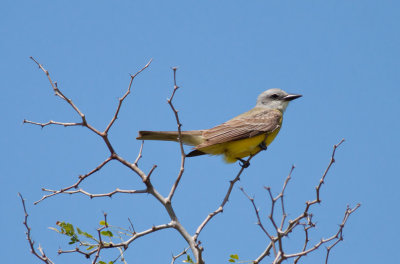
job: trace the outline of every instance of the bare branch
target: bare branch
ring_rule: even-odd
[[[287,216],[284,205],[284,193],[289,182],[294,168],[293,166],[283,185],[281,192],[274,198],[269,187],[265,187],[271,200],[271,209],[269,218],[276,232],[277,236],[270,235],[268,231],[263,230],[267,235],[270,240],[270,242],[264,251],[253,263],[258,263],[270,254],[271,249],[275,249],[275,244],[278,243],[279,247],[279,253],[274,250],[275,256],[272,263],[278,264],[290,258],[294,258],[294,262],[295,264],[304,256],[318,249],[322,245],[334,241],[327,249],[326,262],[327,263],[330,251],[335,246],[343,239],[342,234],[344,226],[347,220],[352,213],[359,208],[359,204],[352,209],[347,207],[343,220],[336,234],[326,239],[322,239],[310,248],[308,246],[310,240],[308,230],[315,227],[315,223],[312,222],[312,214],[309,212],[312,205],[316,204],[321,202],[320,195],[321,186],[324,182],[328,172],[335,161],[336,148],[344,142],[343,138],[338,144],[334,145],[330,161],[316,188],[316,196],[315,200],[306,202],[306,206],[303,212],[296,218],[288,221],[288,225],[285,230],[282,230],[285,224]],[[297,226],[303,226],[305,237],[303,248],[300,252],[290,254],[286,254],[283,249],[283,238],[286,238]],[[279,228],[274,219],[274,210],[276,203],[279,199],[281,203],[282,219]],[[252,203],[255,210],[258,222],[261,222],[260,219],[258,210],[255,205],[254,200],[245,194]],[[260,226],[263,229],[262,223]]]
[[[68,187],[63,188],[57,191],[50,191],[53,193],[46,195],[45,195],[39,200],[34,203],[35,204],[37,204],[42,201],[50,197],[58,194],[63,193],[72,189],[74,189],[78,188],[79,184],[88,177],[98,171],[103,167],[110,161],[113,159],[110,157],[109,157],[94,169],[88,173],[84,175],[80,175],[78,181],[74,184]],[[43,191],[49,191],[51,190],[43,189]]]
[[[290,181],[292,172],[295,168],[295,167],[293,164],[292,166],[288,176],[287,177],[282,188],[281,193],[277,196],[280,197],[281,201],[282,218],[281,220],[280,229],[282,229],[284,225],[284,223],[286,219],[287,215],[285,211],[284,202],[284,193],[289,181]]]
[[[137,157],[134,163],[135,166],[138,167],[138,163],[141,158],[142,158],[142,154],[144,142],[144,140],[142,140],[141,146]]]
[[[121,108],[122,104],[126,97],[130,94],[132,85],[135,77],[147,68],[148,68],[152,61],[152,59],[150,59],[150,61],[141,69],[133,75],[131,75],[130,83],[126,92],[120,99],[119,97],[119,102],[117,108],[113,117],[109,124],[107,126],[103,133],[106,134],[107,134],[114,123],[118,117],[119,112]]]
[[[97,251],[97,249],[91,250],[93,251],[85,252],[81,251],[78,247],[77,248],[70,250],[63,250],[59,249],[58,252],[59,255],[63,254],[72,253],[78,253],[83,255],[88,259],[93,254]]]
[[[339,143],[333,146],[333,150],[332,152],[331,159],[317,187],[316,188],[316,199],[310,203],[309,203],[308,207],[313,204],[315,203],[319,203],[321,202],[320,197],[320,191],[322,184],[324,184],[325,179],[332,165],[335,161],[335,157],[336,149],[346,140],[342,139]]]
[[[65,127],[72,126],[83,126],[83,123],[69,123],[53,121],[51,120],[46,123],[40,123],[27,120],[25,120],[24,118],[23,123],[27,123],[37,125],[42,127],[42,128],[49,125],[60,125]]]
[[[274,246],[274,242],[271,241],[268,245],[264,251],[257,259],[252,262],[255,264],[257,264],[261,262],[265,257],[270,255],[270,251]]]
[[[53,82],[48,71],[38,62],[32,57],[30,57],[38,66],[46,75],[51,85],[56,96],[57,96],[66,101],[79,115],[82,119],[83,123],[86,123],[85,117],[83,113],[78,109],[72,101],[72,100],[66,97],[59,89],[56,82]]]
[[[26,238],[30,246],[31,252],[34,255],[44,263],[49,264],[54,264],[47,256],[41,246],[39,245],[38,249],[39,253],[35,250],[34,245],[35,242],[32,240],[31,235],[31,229],[28,224],[28,215],[25,204],[25,201],[20,193],[18,193],[18,194],[21,199],[22,204],[25,216],[24,217],[24,221],[23,223],[26,228]]]
[[[124,247],[126,249],[129,245],[130,244],[137,239],[145,235],[156,232],[157,231],[174,227],[174,224],[172,223],[167,223],[169,224],[164,224],[156,226],[154,226],[144,231],[137,233],[134,234],[131,238],[124,242],[113,244],[103,244],[103,247],[106,248]]]
[[[65,96],[58,87],[57,83],[52,81],[52,80],[48,71],[32,57],[30,57],[46,75],[52,88],[55,93],[55,95],[59,97],[68,103],[75,111],[80,117],[82,119],[82,123],[76,123],[86,127],[95,133],[101,136],[101,133],[96,129],[87,123],[85,115],[81,112],[77,106],[73,103],[71,99]],[[29,121],[24,119],[24,123],[28,123],[43,126],[44,128],[45,124],[38,123]],[[53,124],[57,124],[57,123],[49,121],[48,123],[50,123],[47,125]]]
[[[337,241],[328,247],[327,246],[327,251],[325,263],[326,264],[328,263],[329,254],[333,247],[335,247],[339,242],[343,240],[343,230],[346,223],[351,214],[357,210],[361,205],[362,204],[357,204],[352,210],[348,205],[345,212],[342,223],[340,224],[339,229],[336,235],[337,239]]]
[[[342,222],[339,227],[339,229],[336,234],[326,239],[322,239],[316,244],[311,248],[307,250],[292,254],[289,254],[285,255],[285,259],[291,258],[299,256],[304,256],[313,251],[314,251],[320,247],[321,245],[329,242],[336,239],[339,241],[343,240],[342,239],[342,235],[343,229],[348,218],[352,213],[360,207],[360,204],[358,204],[352,209],[351,210],[348,206],[345,212],[344,218]],[[327,253],[326,264],[327,260],[329,253]],[[338,244],[336,243],[331,246]]]
[[[259,213],[259,210],[256,205],[254,201],[254,198],[250,197],[244,190],[242,187],[240,189],[243,193],[250,201],[251,202],[257,218],[257,224],[268,237],[272,243],[272,245],[274,252],[275,257],[277,254],[276,247],[275,249],[275,244],[276,238],[269,234],[269,233],[266,229],[262,223]]]
[[[187,254],[187,252],[189,248],[189,247],[185,249],[183,251],[177,255],[176,256],[172,255],[172,259],[171,264],[174,264],[176,260],[177,259],[182,256]]]
[[[174,83],[174,88],[171,97],[167,100],[175,116],[176,122],[177,122],[178,134],[178,138],[180,147],[181,155],[181,161],[180,170],[176,179],[173,185],[167,198],[167,201],[170,203],[177,188],[184,171],[185,160],[186,156],[184,152],[181,130],[182,125],[180,122],[178,112],[175,108],[172,102],[173,99],[175,94],[179,87],[176,82],[176,74],[177,68],[175,67],[171,69],[173,70]]]
[[[108,193],[97,194],[93,194],[82,189],[80,189],[72,191],[65,191],[61,192],[58,190],[45,189],[44,187],[43,191],[48,192],[55,194],[56,193],[75,194],[80,193],[85,195],[91,198],[107,197],[111,197],[114,195],[118,193],[125,194],[132,194],[147,193],[147,189],[137,190],[127,190],[116,188],[115,190]]]

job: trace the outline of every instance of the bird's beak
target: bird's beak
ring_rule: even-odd
[[[282,99],[286,101],[291,101],[300,97],[302,97],[302,95],[298,94],[289,94],[287,95]]]

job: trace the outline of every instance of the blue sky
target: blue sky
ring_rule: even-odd
[[[398,204],[400,200],[398,167],[400,142],[399,107],[399,2],[392,1],[170,1],[4,1],[0,4],[0,35],[1,73],[0,84],[3,94],[0,98],[2,121],[0,183],[3,187],[0,195],[3,261],[7,263],[36,263],[24,236],[23,213],[17,192],[21,192],[27,200],[33,237],[56,263],[85,262],[84,257],[71,255],[56,256],[58,248],[68,249],[67,240],[47,228],[59,221],[67,221],[93,233],[104,211],[108,213],[110,223],[124,227],[129,226],[128,217],[132,219],[138,231],[167,222],[168,217],[156,201],[147,195],[125,195],[91,200],[87,197],[60,195],[33,206],[42,195],[41,187],[58,189],[73,184],[78,175],[90,171],[106,158],[108,153],[101,139],[83,128],[41,127],[22,125],[23,118],[46,123],[49,119],[67,122],[79,121],[78,117],[67,104],[54,96],[45,76],[28,57],[33,56],[47,68],[64,93],[76,103],[94,126],[103,130],[114,113],[118,98],[127,90],[130,73],[134,73],[153,57],[152,65],[135,80],[133,93],[128,97],[109,136],[119,154],[132,162],[136,158],[140,145],[135,139],[138,130],[176,130],[174,117],[166,102],[173,86],[171,66],[179,66],[177,80],[180,87],[174,101],[185,130],[213,127],[253,107],[258,94],[269,88],[278,87],[290,92],[303,94],[302,98],[292,102],[286,113],[282,130],[267,152],[258,155],[235,188],[223,214],[214,218],[201,235],[206,263],[225,263],[231,253],[237,253],[242,260],[253,259],[265,248],[266,238],[254,223],[256,219],[251,205],[237,187],[242,186],[254,197],[265,218],[269,203],[263,186],[270,186],[275,194],[279,191],[292,164],[297,165],[286,194],[289,217],[296,217],[306,201],[314,198],[314,189],[329,161],[333,144],[347,139],[337,152],[336,161],[322,190],[322,205],[316,207],[314,212],[318,227],[311,235],[316,241],[333,233],[340,222],[347,204],[363,203],[361,207],[350,219],[344,230],[344,241],[335,248],[329,263],[396,263],[400,260],[397,255],[382,252],[397,252],[399,232],[395,227],[400,214]],[[174,200],[176,210],[182,222],[192,234],[203,218],[220,204],[229,182],[239,170],[238,164],[224,164],[219,157],[188,158],[185,173]],[[159,165],[153,175],[154,184],[163,194],[167,193],[179,170],[179,146],[169,142],[146,142],[140,166],[146,172],[155,164]],[[128,263],[169,263],[172,252],[177,253],[185,247],[184,241],[173,231],[167,230],[141,239],[126,252]],[[142,188],[140,180],[128,170],[114,162],[84,183],[82,187],[95,193],[111,191],[117,187],[128,189]],[[324,250],[304,258],[307,263],[321,263],[324,259]],[[287,248],[295,250],[296,240],[295,233]]]

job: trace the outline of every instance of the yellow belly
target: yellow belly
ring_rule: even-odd
[[[219,155],[223,154],[224,158],[227,163],[231,163],[236,162],[238,158],[243,158],[257,153],[262,150],[259,146],[264,140],[266,147],[274,140],[280,129],[279,128],[269,134],[264,134],[249,138],[218,144],[198,149],[201,151],[208,154],[215,155]]]

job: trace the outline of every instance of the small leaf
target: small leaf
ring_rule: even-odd
[[[100,261],[96,263],[100,264],[107,264],[107,263],[103,261]]]
[[[232,263],[237,262],[233,259],[229,259],[229,262],[234,262]]]
[[[188,263],[193,264],[194,263],[190,256],[190,255],[187,254],[187,259],[182,261],[185,263]]]
[[[101,234],[105,236],[112,237],[113,237],[113,233],[111,231],[107,230],[108,231],[101,231]]]
[[[94,246],[89,246],[86,250],[88,251],[94,248]]]
[[[83,233],[77,226],[76,230],[77,229],[78,234],[82,234]]]
[[[81,233],[86,237],[89,238],[94,239],[92,238],[94,237],[86,232]]]
[[[229,256],[233,259],[239,260],[239,258],[237,254],[233,254]]]
[[[109,263],[107,264],[114,264],[114,262],[113,261],[109,261]]]
[[[99,224],[104,226],[109,225],[103,220],[101,220]]]

